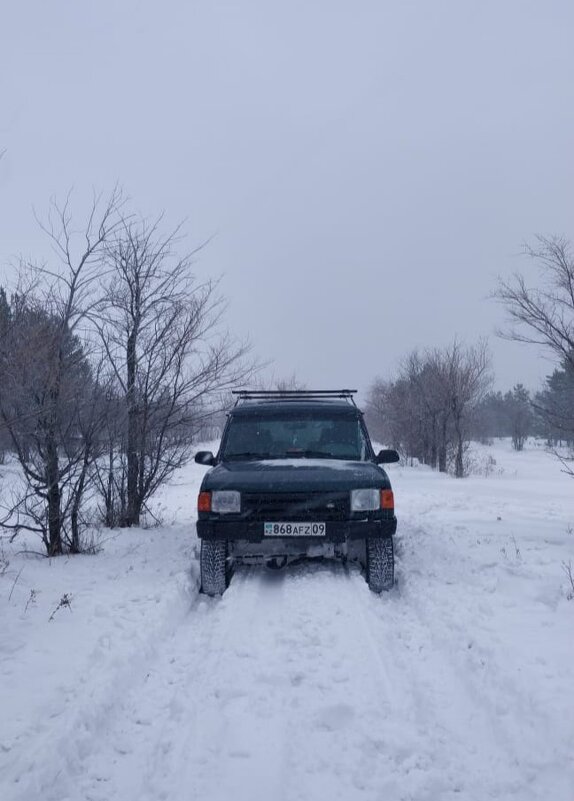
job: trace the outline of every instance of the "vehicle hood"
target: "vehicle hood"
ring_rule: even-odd
[[[231,489],[248,492],[282,492],[348,490],[360,488],[381,488],[390,487],[388,476],[382,468],[371,462],[346,461],[331,459],[303,459],[295,458],[257,461],[227,462],[218,464],[205,475],[201,490]]]

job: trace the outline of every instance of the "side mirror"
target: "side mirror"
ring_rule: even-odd
[[[378,464],[388,464],[398,462],[400,459],[399,455],[397,451],[393,449],[387,449],[379,451],[375,458],[375,462]]]
[[[216,460],[215,457],[211,451],[198,451],[195,456],[195,462],[199,464],[210,466],[215,464]]]

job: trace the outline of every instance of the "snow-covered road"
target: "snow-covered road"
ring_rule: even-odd
[[[522,732],[504,724],[504,711],[478,698],[476,685],[466,675],[451,641],[415,601],[406,604],[400,592],[386,600],[384,608],[370,595],[359,572],[334,565],[309,565],[278,574],[253,570],[240,571],[223,601],[202,600],[195,614],[162,643],[161,654],[144,668],[130,691],[119,700],[84,764],[78,787],[81,797],[93,799],[201,799],[205,801],[277,799],[355,799],[543,798],[547,784],[531,763],[553,772],[561,765],[545,761]],[[535,784],[528,790],[529,770]]]
[[[222,600],[196,596],[196,576],[175,566],[192,551],[175,525],[170,546],[157,532],[151,542],[127,547],[96,574],[82,605],[83,575],[78,582],[72,615],[63,609],[49,626],[45,623],[31,648],[19,642],[17,625],[12,629],[23,673],[3,669],[0,702],[16,714],[16,700],[6,692],[8,683],[16,695],[55,654],[40,635],[48,629],[59,646],[68,645],[71,668],[65,680],[47,682],[45,703],[29,703],[17,724],[0,729],[0,798],[4,801],[214,801],[305,800],[423,801],[504,799],[570,801],[574,798],[574,602],[567,599],[559,561],[574,551],[574,540],[566,525],[573,515],[568,480],[555,470],[536,503],[525,509],[541,464],[554,469],[546,454],[534,453],[520,461],[521,472],[459,482],[421,470],[397,470],[392,480],[403,507],[398,545],[398,587],[379,598],[370,593],[358,568],[327,562],[306,563],[278,572],[240,567]],[[80,633],[86,624],[94,629],[84,644]],[[513,465],[516,457],[504,451],[505,464]]]

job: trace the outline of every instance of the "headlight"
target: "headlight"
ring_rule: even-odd
[[[236,491],[212,491],[212,503],[211,508],[212,512],[224,514],[227,513],[239,513],[241,507],[240,496],[240,492]]]
[[[359,489],[351,491],[351,511],[372,511],[380,509],[380,491],[377,489]]]

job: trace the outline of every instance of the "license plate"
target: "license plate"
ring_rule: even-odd
[[[264,522],[264,536],[318,536],[316,537],[325,536],[326,532],[326,524],[323,522]]]

